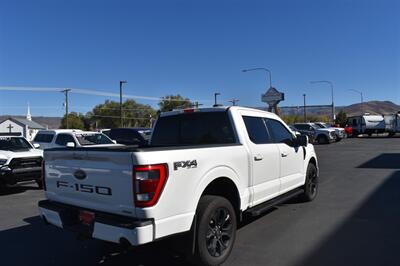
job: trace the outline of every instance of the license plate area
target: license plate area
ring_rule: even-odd
[[[95,218],[95,213],[93,212],[88,211],[84,210],[80,210],[79,213],[78,217],[79,221],[82,225],[91,226],[93,225]]]

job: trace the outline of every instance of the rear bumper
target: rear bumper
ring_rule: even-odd
[[[73,231],[88,237],[116,243],[126,243],[126,241],[135,246],[147,243],[154,241],[154,223],[152,219],[141,220],[129,217],[89,210],[95,213],[95,218],[92,225],[83,225],[79,220],[79,211],[85,209],[73,206],[47,200],[39,201],[39,208],[40,216],[48,223],[67,230]]]
[[[0,180],[7,184],[14,184],[18,182],[25,181],[33,180],[37,180],[41,178],[41,167],[36,167],[22,168],[12,169],[8,166],[7,165],[0,168]]]

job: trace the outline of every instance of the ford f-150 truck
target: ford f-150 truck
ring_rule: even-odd
[[[70,229],[97,239],[123,244],[140,245],[158,240],[178,233],[189,232],[192,238],[191,259],[202,265],[219,265],[227,259],[235,241],[237,225],[245,214],[255,216],[292,197],[297,196],[306,202],[316,198],[318,185],[318,172],[317,159],[313,145],[309,144],[306,136],[296,136],[278,116],[269,112],[235,106],[198,109],[189,109],[161,113],[155,124],[150,143],[147,147],[128,146],[81,148],[60,148],[45,150],[43,168],[45,194],[47,199],[39,202],[40,215],[46,222],[65,229]]]

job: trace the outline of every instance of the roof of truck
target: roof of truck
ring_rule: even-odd
[[[275,115],[276,114],[261,109],[245,107],[241,106],[219,106],[215,107],[210,107],[194,108],[190,108],[180,109],[164,112],[161,113],[160,116],[167,116],[174,115],[182,113],[202,112],[219,112],[226,111],[230,109],[234,109],[232,110],[238,109],[243,110],[254,111],[263,112]]]

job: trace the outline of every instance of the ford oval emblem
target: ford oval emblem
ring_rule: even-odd
[[[85,171],[81,170],[78,170],[74,172],[75,179],[76,178],[80,180],[82,180],[86,178],[86,176],[87,176]]]

